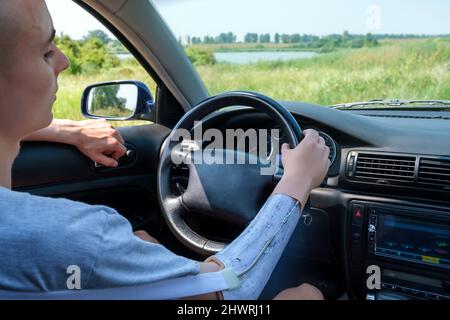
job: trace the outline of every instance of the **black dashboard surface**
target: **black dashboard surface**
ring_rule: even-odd
[[[334,253],[348,282],[347,285],[349,292],[361,291],[364,281],[362,276],[355,282],[354,274],[362,275],[365,247],[357,246],[356,251],[362,267],[351,270],[355,260],[355,250],[350,237],[352,233],[350,222],[354,201],[365,203],[377,202],[392,206],[407,206],[424,211],[431,210],[439,210],[450,219],[450,182],[439,189],[417,184],[392,185],[381,183],[362,183],[348,177],[347,167],[348,159],[352,152],[361,152],[396,158],[411,157],[415,172],[414,181],[417,180],[417,169],[422,158],[435,159],[448,167],[448,174],[450,178],[450,112],[395,110],[339,110],[302,103],[283,102],[304,129],[313,128],[329,135],[337,145],[337,160],[330,170],[327,184],[312,191],[310,198],[311,208],[321,211],[328,221],[322,221],[321,230],[328,230],[331,243],[321,245],[317,243],[317,239],[304,239],[304,246],[315,246],[315,252],[330,250]],[[270,128],[277,125],[269,118],[247,107],[230,107],[211,114],[205,121],[205,126],[222,129],[229,128]],[[408,266],[401,271],[412,274],[421,273],[414,266]],[[384,267],[395,270],[399,267],[394,263],[386,263]],[[431,273],[431,277],[446,277],[449,275],[435,274]],[[360,293],[359,298],[364,298]]]

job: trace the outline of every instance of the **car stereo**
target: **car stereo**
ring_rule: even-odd
[[[388,210],[376,208],[376,213],[369,214],[368,241],[368,250],[369,254],[381,257],[405,261],[450,270],[450,224],[446,221],[431,221],[391,214]]]
[[[420,298],[445,299],[450,299],[450,210],[446,208],[424,208],[417,206],[396,205],[381,203],[358,201],[351,201],[350,206],[348,242],[348,260],[350,283],[353,288],[358,288],[356,296],[362,297],[369,292],[366,283],[368,277],[367,270],[368,266],[379,266],[381,271],[381,292],[395,292]]]

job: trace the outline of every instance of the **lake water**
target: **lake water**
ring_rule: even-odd
[[[226,62],[234,64],[242,64],[255,63],[259,61],[275,61],[280,60],[285,61],[290,60],[311,58],[316,56],[319,54],[315,52],[295,51],[258,51],[256,52],[227,52],[215,53],[216,60],[219,62]]]
[[[215,57],[218,62],[225,62],[235,64],[242,64],[255,63],[259,61],[275,61],[280,60],[285,61],[299,59],[305,59],[314,57],[319,54],[315,52],[297,51],[258,51],[256,52],[228,52],[214,53]],[[132,58],[131,54],[126,53],[124,54],[117,54],[117,57],[122,60]]]
[[[129,53],[120,53],[115,55],[121,60],[126,60],[134,57]]]

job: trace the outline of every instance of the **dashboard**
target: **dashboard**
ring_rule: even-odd
[[[323,212],[331,239],[331,250],[335,253],[346,282],[347,290],[351,297],[359,299],[425,299],[450,300],[450,143],[450,114],[443,112],[394,111],[384,110],[342,111],[300,103],[286,102],[285,106],[291,111],[303,130],[311,128],[317,130],[330,148],[330,159],[332,163],[326,180],[322,186],[314,190],[310,197],[310,208]],[[232,107],[212,114],[205,120],[208,125],[223,130],[230,128],[255,129],[277,129],[278,125],[266,116],[248,108]],[[379,285],[372,288],[367,287],[367,279],[371,275],[370,270],[380,270]],[[273,139],[278,139],[278,146],[287,141],[281,132],[280,136],[268,136],[267,143],[272,153],[274,148]],[[309,244],[317,247],[316,239]]]

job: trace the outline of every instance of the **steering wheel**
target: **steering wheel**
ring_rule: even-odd
[[[192,130],[195,123],[211,113],[222,108],[230,106],[246,106],[251,107],[270,116],[280,127],[284,131],[291,147],[295,147],[302,139],[302,131],[299,125],[290,112],[274,100],[259,93],[240,91],[233,91],[214,96],[202,102],[183,116],[164,143],[162,147],[158,171],[158,196],[164,218],[173,234],[188,248],[202,255],[210,255],[221,251],[228,243],[215,241],[204,238],[189,227],[182,217],[193,212],[203,214],[213,219],[243,224],[247,224],[253,219],[272,191],[276,182],[274,175],[261,175],[262,163],[253,164],[249,160],[244,164],[217,164],[205,161],[195,161],[197,156],[208,157],[205,152],[186,152],[181,149],[179,140],[176,136],[180,129]],[[171,189],[171,171],[174,166],[173,154],[178,152],[179,157],[193,156],[187,165],[189,172],[189,180],[186,190],[180,195],[175,195]],[[247,161],[252,155],[241,151],[222,149],[222,156],[229,156],[233,159],[241,152],[240,156],[244,156]]]

